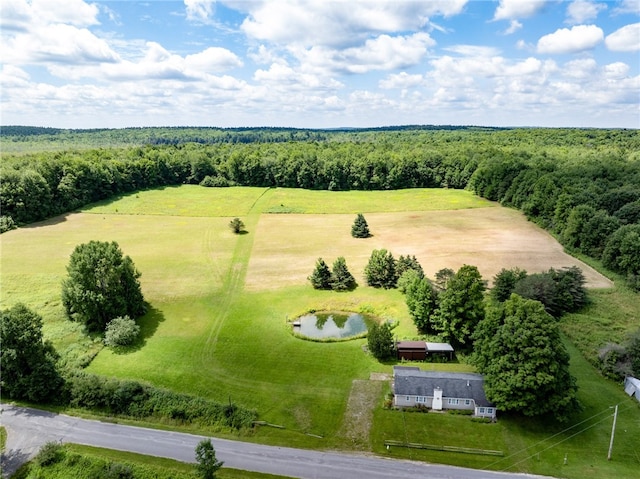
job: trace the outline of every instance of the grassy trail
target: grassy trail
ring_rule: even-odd
[[[229,269],[224,275],[222,287],[215,295],[211,305],[211,312],[210,325],[206,341],[202,345],[199,360],[201,365],[211,370],[213,365],[218,380],[225,378],[223,382],[236,384],[240,381],[233,373],[224,369],[215,359],[218,339],[235,301],[242,293],[256,229],[262,210],[262,204],[268,201],[272,189],[267,188],[255,201],[243,221],[246,228],[247,233],[237,235],[237,239]],[[256,381],[246,381],[245,387],[250,387]]]

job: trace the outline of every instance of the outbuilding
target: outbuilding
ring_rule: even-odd
[[[426,359],[427,350],[425,341],[400,341],[396,343],[397,354],[397,358],[401,360],[419,360],[421,361]]]

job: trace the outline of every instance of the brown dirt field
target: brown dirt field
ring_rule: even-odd
[[[249,290],[269,289],[304,283],[313,270],[317,258],[321,256],[330,267],[337,256],[344,256],[350,271],[361,286],[365,284],[363,273],[372,250],[384,248],[392,252],[395,258],[401,255],[415,255],[423,267],[427,276],[433,278],[436,272],[444,268],[458,269],[465,264],[477,266],[484,279],[490,281],[503,268],[518,267],[532,273],[565,267],[577,266],[583,271],[589,288],[606,288],[612,286],[612,282],[587,265],[564,252],[562,246],[548,233],[528,220],[518,211],[501,207],[462,210],[367,214],[366,218],[373,236],[367,239],[351,238],[350,231],[354,215],[262,215],[258,223],[245,286]]]

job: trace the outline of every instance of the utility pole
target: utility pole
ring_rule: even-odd
[[[607,459],[611,461],[612,451],[616,424],[618,409],[618,405],[615,406],[615,407],[613,423],[611,435],[610,442]]]

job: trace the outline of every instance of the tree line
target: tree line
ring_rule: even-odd
[[[553,233],[568,250],[601,260],[606,267],[622,275],[634,289],[640,289],[640,132],[633,130],[528,129],[429,129],[425,126],[347,131],[267,129],[228,131],[217,129],[133,129],[137,136],[127,130],[105,130],[81,133],[89,138],[111,135],[142,143],[134,146],[66,151],[48,151],[17,155],[4,154],[0,175],[1,231],[77,209],[87,204],[138,190],[168,185],[191,184],[220,187],[233,185],[338,190],[376,190],[427,187],[467,188],[481,196],[521,210],[532,220]],[[69,132],[35,130],[29,138],[47,137],[52,148],[57,147],[56,140]],[[167,145],[151,144],[150,134],[168,138]],[[216,139],[216,143],[199,142],[193,135]],[[2,132],[3,143],[15,137]],[[241,142],[240,134],[250,135]]]

